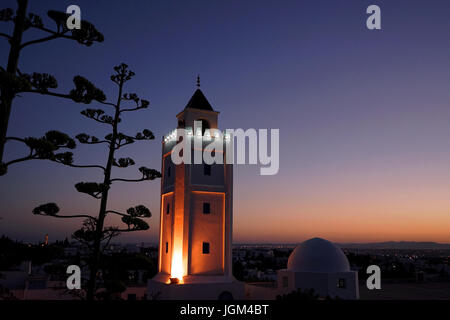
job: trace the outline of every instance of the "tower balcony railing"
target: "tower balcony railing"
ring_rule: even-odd
[[[218,129],[207,129],[202,133],[201,128],[196,128],[195,133],[191,126],[186,128],[182,128],[181,130],[185,130],[185,134],[188,138],[195,139],[201,139],[205,141],[210,141],[213,139],[221,139],[227,142],[231,140],[231,135],[227,132],[223,132]],[[166,143],[176,141],[178,142],[179,132],[177,128],[171,131],[167,134],[163,136],[163,142]]]

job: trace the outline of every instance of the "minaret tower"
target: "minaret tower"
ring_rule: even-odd
[[[182,141],[175,130],[164,137],[162,144],[162,165],[160,227],[158,273],[149,283],[149,294],[160,292],[162,299],[214,299],[230,297],[241,298],[244,293],[243,284],[236,281],[232,275],[232,247],[233,179],[232,164],[226,164],[226,146],[222,149],[223,163],[206,164],[205,162],[194,164],[194,153],[201,145],[202,152],[212,139],[221,138],[226,143],[223,134],[218,135],[214,129],[218,129],[218,112],[214,110],[200,89],[200,80],[198,76],[197,81],[198,87],[184,109],[177,115],[178,129],[185,129],[187,133],[186,138],[190,143],[192,162],[188,163],[174,164],[171,155],[176,144]]]

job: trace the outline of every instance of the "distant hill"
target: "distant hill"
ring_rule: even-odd
[[[387,241],[389,242],[365,243],[338,243],[339,246],[343,248],[356,249],[356,248],[365,249],[415,249],[428,250],[432,249],[437,250],[437,249],[444,250],[450,250],[450,244],[443,243],[429,242],[400,241]]]

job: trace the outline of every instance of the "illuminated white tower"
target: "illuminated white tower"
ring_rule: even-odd
[[[243,298],[244,292],[244,284],[236,281],[232,275],[232,219],[233,179],[232,164],[225,164],[226,153],[223,147],[223,164],[194,164],[194,141],[203,150],[212,140],[223,136],[214,136],[212,129],[218,129],[218,112],[214,110],[200,89],[198,87],[184,109],[177,115],[178,127],[186,129],[188,133],[187,139],[191,142],[192,164],[183,163],[175,165],[172,160],[171,155],[174,147],[180,140],[175,131],[165,136],[162,143],[162,164],[159,259],[158,273],[149,283],[148,288],[149,294],[165,299],[194,299]],[[201,123],[201,131],[195,124]]]

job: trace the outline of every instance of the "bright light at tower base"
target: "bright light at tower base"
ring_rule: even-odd
[[[175,278],[179,279],[179,283],[183,283],[183,276],[182,257],[181,252],[174,252],[172,258],[171,274],[171,278]]]

